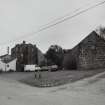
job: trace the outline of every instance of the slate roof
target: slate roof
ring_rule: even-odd
[[[15,59],[17,59],[13,57],[10,55],[6,54],[1,56],[0,57],[1,61],[5,63],[8,63],[14,60]]]

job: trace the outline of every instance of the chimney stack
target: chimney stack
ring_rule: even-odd
[[[7,53],[9,56],[9,47],[7,47]]]

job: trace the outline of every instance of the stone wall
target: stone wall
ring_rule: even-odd
[[[11,54],[12,56],[17,58],[18,61],[22,64],[36,64],[37,62],[37,49],[35,45],[30,44],[26,44],[22,43],[23,44],[18,44],[11,50]]]
[[[64,65],[65,63],[64,68],[67,68],[68,65],[70,70],[71,68],[72,70],[72,66],[71,66],[73,62],[77,62],[75,63],[75,67],[73,68],[82,69],[92,69],[105,68],[105,39],[104,39],[98,35],[97,34],[94,30],[92,33],[91,33],[77,45],[72,49],[71,48],[71,52],[65,55],[64,56],[64,63],[63,61]]]
[[[27,44],[24,42],[22,44],[18,44],[13,48],[11,50],[11,56],[12,56],[17,58],[17,71],[24,71],[23,68],[24,70],[24,65],[28,65],[31,64],[29,65],[34,64],[38,64],[38,56],[37,58],[38,48],[35,46],[37,45]]]
[[[105,40],[103,39],[94,32],[92,33],[80,43],[79,51],[78,60],[78,68],[81,69],[89,69],[104,68],[105,66]]]

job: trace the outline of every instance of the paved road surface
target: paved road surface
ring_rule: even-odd
[[[71,84],[69,84],[62,86],[50,88],[41,88],[31,87],[27,85],[19,83],[19,82],[12,80],[7,80],[6,78],[0,77],[0,105],[105,105],[105,78],[101,75],[105,75],[105,71],[104,73],[101,73],[96,76],[79,81]]]

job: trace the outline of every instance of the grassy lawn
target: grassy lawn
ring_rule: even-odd
[[[57,86],[65,84],[74,82],[79,80],[82,79],[89,77],[90,77],[97,74],[98,73],[105,71],[105,70],[101,69],[99,70],[90,70],[84,71],[86,70],[82,70],[78,71],[80,70],[76,70],[66,71],[68,70],[63,71],[49,72],[48,71],[44,72],[36,73],[36,76],[39,76],[40,73],[40,78],[35,78],[34,72],[32,75],[28,76],[27,77],[20,80],[19,81],[23,83],[25,83],[32,86],[43,87],[50,87]]]
[[[62,85],[69,83],[71,83],[79,80],[82,79],[89,77],[90,77],[99,73],[105,71],[105,69],[100,69],[96,70],[61,70],[53,72],[47,71],[39,72],[41,73],[36,72],[36,76],[38,76],[40,73],[40,78],[35,78],[35,73],[33,72],[18,72],[2,73],[1,72],[0,77],[7,78],[9,80],[15,80],[20,82],[23,83],[33,86],[42,87],[50,87]]]

